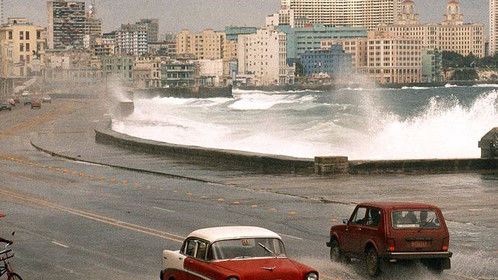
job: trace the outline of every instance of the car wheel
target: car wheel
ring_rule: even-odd
[[[342,253],[337,240],[335,239],[330,242],[330,257],[331,261],[336,262],[342,262],[343,260],[343,258]]]
[[[369,248],[366,253],[366,266],[367,272],[370,277],[375,277],[379,275],[380,273],[380,260],[376,251],[374,248]]]

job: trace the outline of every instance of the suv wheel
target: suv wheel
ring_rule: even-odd
[[[366,266],[367,272],[370,277],[375,277],[379,275],[380,273],[380,261],[376,251],[374,248],[369,248],[366,253]]]
[[[343,258],[342,253],[337,240],[335,239],[330,242],[330,257],[331,261],[336,262],[341,262]]]

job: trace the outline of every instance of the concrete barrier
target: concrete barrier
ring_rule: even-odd
[[[111,130],[111,123],[110,119],[106,119],[95,129],[96,137],[96,141],[100,143],[116,145],[138,151],[155,154],[161,154],[209,164],[211,166],[216,166],[225,167],[231,169],[242,169],[250,171],[256,171],[264,173],[290,173],[309,174],[313,173],[314,163],[313,159],[299,158],[264,154],[229,150],[216,149],[193,146],[173,144],[138,138],[119,133]]]
[[[479,141],[478,146],[481,150],[481,158],[485,159],[489,159],[498,158],[498,127],[495,127],[482,137],[481,141]]]
[[[332,174],[330,175],[339,174],[347,174],[349,169],[348,157],[341,156],[343,157],[315,157],[314,173],[320,175],[325,175]]]
[[[122,134],[111,130],[111,121],[108,117],[102,121],[95,130],[97,142],[115,145],[134,150],[154,154],[161,154],[208,164],[206,165],[231,169],[253,171],[265,173],[288,173],[325,175],[346,174],[404,174],[408,173],[421,174],[455,173],[472,172],[498,172],[498,158],[480,159],[433,159],[411,160],[384,160],[348,161],[348,157],[316,157],[315,159],[301,158],[228,150],[208,148],[193,146],[172,144],[143,139]]]

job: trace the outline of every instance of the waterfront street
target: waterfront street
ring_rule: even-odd
[[[454,252],[451,270],[435,276],[419,265],[404,266],[397,265],[380,279],[498,279],[498,174],[389,175],[328,177],[285,175],[264,175],[251,172],[195,164],[181,160],[140,153],[95,143],[93,129],[107,111],[99,100],[84,99],[80,100],[54,100],[52,104],[43,104],[42,110],[30,110],[28,106],[18,106],[10,112],[0,111],[0,212],[8,215],[0,220],[0,236],[7,238],[10,232],[16,231],[14,250],[17,255],[12,260],[13,268],[26,279],[158,279],[161,268],[162,249],[179,249],[184,236],[198,228],[227,225],[252,225],[264,227],[277,232],[283,237],[289,256],[318,269],[322,279],[366,279],[363,267],[358,261],[348,265],[331,264],[325,244],[330,226],[348,217],[357,202],[372,200],[390,200],[426,202],[441,206],[450,230],[450,250]],[[51,156],[34,148],[32,144],[58,154],[82,159],[78,162]],[[105,165],[111,165],[160,172],[164,175],[134,171]],[[84,161],[100,162],[104,165],[84,163]]]

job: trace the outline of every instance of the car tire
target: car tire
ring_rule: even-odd
[[[6,280],[22,280],[22,278],[16,273],[10,273],[12,274],[8,275],[8,279]]]
[[[366,253],[365,263],[367,272],[370,277],[375,277],[379,275],[381,271],[380,268],[380,259],[375,249],[373,248],[369,248]]]
[[[332,239],[330,243],[330,260],[333,262],[342,262],[344,259],[344,257],[340,248],[338,241],[336,239]]]

